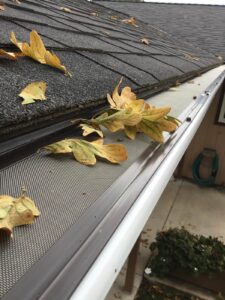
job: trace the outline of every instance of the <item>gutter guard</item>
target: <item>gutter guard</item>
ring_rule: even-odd
[[[142,228],[141,227],[147,219],[180,159],[198,128],[215,94],[219,88],[225,75],[224,71],[210,86],[205,93],[199,96],[195,103],[189,106],[179,118],[184,122],[174,134],[166,136],[166,144],[156,146],[153,152],[150,146],[112,185],[99,199],[94,211],[92,210],[85,222],[75,223],[52,247],[15,285],[2,299],[7,300],[29,300],[38,299],[47,300],[51,299],[58,300],[68,299],[72,296],[71,300],[103,299],[132,247]],[[135,213],[135,206],[139,212],[134,219],[129,217],[131,212]],[[110,247],[118,251],[112,255],[106,253],[112,253]],[[150,202],[148,193],[148,191],[153,196]],[[124,237],[123,230],[129,231]],[[142,212],[140,206],[145,208]],[[104,208],[100,206],[104,202]],[[133,223],[135,227],[128,225]]]

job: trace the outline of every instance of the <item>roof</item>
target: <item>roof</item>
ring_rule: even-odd
[[[120,1],[120,3],[113,1],[99,1],[97,2],[109,8],[114,9],[120,12],[126,13],[137,18],[170,34],[177,37],[179,39],[185,40],[191,44],[199,47],[224,58],[225,58],[224,18],[225,12],[225,6],[211,5],[176,4],[164,3],[131,3],[131,1],[125,3]]]
[[[50,67],[42,65],[28,58],[19,58],[16,62],[1,58],[0,70],[2,75],[0,81],[0,138],[4,139],[45,126],[76,115],[81,116],[85,111],[100,107],[100,105],[106,103],[106,92],[111,92],[122,75],[124,79],[124,84],[129,84],[135,90],[149,95],[175,84],[177,80],[183,81],[220,64],[219,60],[212,54],[188,43],[178,38],[165,33],[146,23],[138,20],[138,27],[125,24],[121,21],[127,18],[126,14],[120,13],[107,9],[102,6],[82,0],[71,1],[67,0],[62,1],[58,0],[53,2],[46,0],[25,0],[19,5],[9,0],[5,0],[5,11],[0,11],[0,48],[5,49],[16,50],[9,40],[10,31],[14,31],[19,41],[29,41],[29,31],[35,29],[40,34],[47,48],[54,51],[73,75],[71,79],[65,76],[59,71]],[[21,99],[17,96],[23,88],[30,82],[44,80],[48,84],[47,93],[47,100],[28,105],[21,105]],[[151,41],[150,45],[146,45],[141,42],[142,37],[148,37]],[[60,10],[62,6],[72,9],[70,13]],[[198,60],[192,59],[187,54],[198,58]],[[111,17],[117,15],[116,19]]]

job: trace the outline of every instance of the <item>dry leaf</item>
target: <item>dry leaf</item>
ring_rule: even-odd
[[[93,120],[94,121],[99,125],[101,125],[108,129],[109,131],[114,132],[115,132],[119,130],[125,129],[125,126],[133,126],[137,124],[141,121],[141,117],[140,113],[126,110],[127,109],[122,109],[116,112],[111,114],[110,113],[115,111],[112,111],[106,112],[102,114]]]
[[[18,0],[13,0],[13,2],[17,4],[21,4],[22,3]]]
[[[4,11],[5,10],[5,6],[3,2],[0,2],[0,11]]]
[[[53,153],[73,153],[76,160],[82,164],[87,165],[94,165],[96,162],[96,156],[100,157],[107,160],[112,163],[119,163],[127,159],[127,153],[126,149],[123,145],[117,144],[113,144],[103,145],[103,141],[102,139],[92,142],[88,142],[84,140],[76,139],[69,139],[67,140],[63,140],[45,147],[45,148]]]
[[[0,195],[0,230],[4,230],[5,231],[12,236],[12,232],[13,228],[17,226],[30,224],[33,223],[34,219],[35,216],[39,216],[40,212],[32,200],[28,197],[27,196],[26,192],[23,188],[22,193],[22,194],[19,198],[14,198],[10,196],[4,195]]]
[[[195,61],[199,61],[199,58],[194,56],[189,53],[185,53],[184,55],[185,59],[192,61],[194,60]]]
[[[151,44],[150,43],[150,40],[146,38],[142,38],[141,41],[143,43],[147,45]]]
[[[137,27],[140,27],[137,25],[137,21],[134,17],[130,17],[132,18],[122,20],[123,23]]]
[[[178,91],[179,90],[178,87],[173,87],[169,88],[169,91]]]
[[[66,67],[62,65],[60,60],[54,53],[47,50],[46,49],[42,40],[38,33],[34,30],[30,33],[30,46],[28,43],[22,42],[18,42],[14,33],[15,32],[11,32],[11,36],[10,38],[12,43],[18,47],[24,55],[30,57],[35,60],[42,64],[46,64],[62,71],[66,74],[65,75],[71,76],[71,74],[67,71]]]
[[[179,124],[179,121],[167,115],[170,111],[170,107],[166,107],[158,108],[151,106],[142,99],[137,99],[136,95],[131,91],[130,87],[126,87],[122,89],[121,93],[119,95],[119,87],[122,81],[121,79],[119,83],[115,88],[111,97],[108,93],[107,98],[109,103],[112,109],[108,112],[102,114],[101,116],[94,119],[98,124],[103,126],[112,132],[123,129],[125,133],[130,139],[135,139],[137,132],[142,132],[154,140],[158,142],[163,142],[163,131],[172,132],[176,129]]]
[[[93,16],[98,16],[99,15],[98,12],[93,12],[89,14]]]
[[[59,9],[65,12],[71,13],[73,11],[71,9],[64,7],[60,7]]]
[[[118,17],[115,15],[109,17],[111,18],[109,19],[114,20],[118,20]]]
[[[98,134],[102,139],[103,137],[103,133],[101,129],[98,124],[80,124],[81,129],[82,127],[83,132],[83,136],[86,136],[91,134],[94,133]]]
[[[0,49],[0,57],[2,56],[12,60],[16,60],[18,56],[22,56],[18,53],[8,52],[2,49]]]
[[[22,103],[22,105],[30,104],[35,102],[35,100],[46,100],[46,98],[45,94],[47,86],[45,82],[41,81],[42,82],[34,82],[29,84],[23,89],[19,95],[21,97],[24,99]]]

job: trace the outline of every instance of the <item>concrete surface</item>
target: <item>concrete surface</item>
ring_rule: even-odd
[[[107,296],[104,300],[113,300],[117,299],[126,300],[133,300],[140,285],[146,264],[150,254],[149,246],[158,231],[172,227],[179,227],[184,226],[193,233],[216,236],[225,241],[225,189],[209,188],[203,188],[184,180],[172,180],[169,183],[147,223],[142,233],[141,244],[136,271],[134,286],[132,294],[123,290],[123,288],[126,272],[126,264],[125,264]]]

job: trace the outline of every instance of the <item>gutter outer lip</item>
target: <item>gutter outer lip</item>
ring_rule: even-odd
[[[186,136],[184,132],[189,129],[189,134],[193,136],[201,122],[215,94],[219,88],[225,75],[225,70],[217,77],[209,87],[207,93],[200,95],[196,103],[183,113],[181,119],[185,119],[188,115],[194,118],[191,123],[185,122],[171,137],[169,134],[166,144],[159,146],[151,153],[147,152],[139,157],[135,163],[128,169],[130,172],[130,182],[126,183],[127,179],[121,176],[119,185],[117,180],[113,186],[120,189],[120,192],[115,191],[104,195],[101,200],[112,200],[112,207],[107,206],[108,211],[96,221],[95,225],[84,240],[78,249],[71,248],[75,242],[80,243],[80,236],[76,237],[77,223],[61,237],[58,241],[14,286],[3,298],[5,300],[11,299],[24,300],[32,300],[36,299],[45,300],[53,299],[56,300],[69,299],[73,293],[75,288],[78,287],[71,299],[72,300],[88,300],[86,299],[98,300],[103,299],[111,285],[113,280],[117,274],[112,274],[107,263],[105,266],[104,278],[100,277],[102,282],[101,289],[96,284],[95,289],[89,290],[86,279],[89,273],[96,264],[95,260],[99,260],[105,252],[102,250],[110,239],[115,236],[114,232],[123,225],[123,220],[133,205],[139,202],[138,198],[145,188],[146,184],[151,183],[154,179],[156,173],[163,169],[167,174],[168,179],[169,173],[162,167],[169,157],[169,153],[174,151],[177,147],[178,142]],[[111,266],[114,259],[120,259],[114,255],[110,259]],[[178,157],[175,163],[173,160],[173,171],[178,163]],[[90,220],[86,220],[85,227],[90,226]],[[185,141],[188,146],[190,137],[186,137]],[[139,174],[133,174],[135,168],[139,170]],[[92,294],[88,296],[81,293],[88,292]],[[95,271],[92,280],[97,277]],[[82,285],[86,290],[81,292]],[[158,198],[155,201],[156,204],[160,195],[156,194]],[[195,118],[200,122],[196,125]],[[164,181],[164,188],[168,181]],[[118,265],[117,270],[123,265]],[[151,165],[156,169],[150,169]],[[98,215],[99,211],[93,213]],[[177,148],[180,149],[180,142]],[[126,188],[123,185],[125,180]],[[62,261],[59,261],[59,254]],[[128,243],[129,250],[130,248],[130,243]],[[33,286],[32,290],[29,286]],[[96,291],[96,299],[94,292]],[[119,256],[124,259],[122,255]]]

